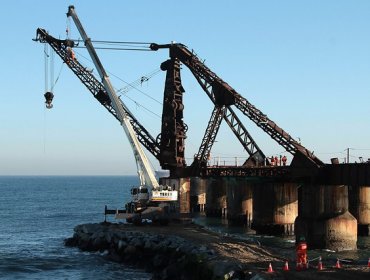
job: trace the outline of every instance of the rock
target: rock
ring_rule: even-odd
[[[146,240],[144,245],[144,249],[152,249],[153,245],[151,241],[150,240]]]
[[[181,273],[181,271],[177,263],[174,263],[170,265],[163,270],[162,275],[161,275],[163,280],[166,280],[179,279],[179,273]]]
[[[233,271],[239,270],[239,267],[227,261],[211,261],[210,263],[209,261],[209,266],[214,276],[218,279],[232,279],[230,278],[224,278],[226,277],[230,277],[225,275],[227,275]],[[234,271],[233,274],[235,273]]]
[[[83,225],[82,225],[75,227],[75,232],[80,232],[88,234],[90,233],[90,234],[94,233],[98,231],[103,228],[98,224],[85,224]]]
[[[89,234],[85,233],[82,233],[82,232],[78,235],[78,239],[83,242],[88,242],[90,240],[91,236]]]
[[[251,278],[249,279],[252,280],[266,280],[271,278],[268,278],[265,276],[261,274],[256,274]]]
[[[105,239],[101,238],[97,238],[92,240],[91,241],[92,249],[95,250],[100,250],[104,249],[108,247],[109,243],[107,243]]]
[[[144,242],[141,238],[137,237],[135,238],[133,238],[130,243],[132,246],[137,247],[143,247],[143,244]]]
[[[168,264],[168,258],[165,256],[160,254],[156,254],[158,255],[155,255],[152,261],[152,264],[154,268],[161,268]]]
[[[235,273],[236,272],[232,270],[232,271],[229,272],[224,275],[224,280],[228,280],[232,279]]]
[[[124,250],[123,254],[124,253],[126,255],[133,255],[135,254],[137,250],[135,246],[131,245],[128,245]]]
[[[112,241],[112,234],[111,236],[110,232],[105,232],[104,236],[107,243],[111,243]]]
[[[107,259],[108,259],[115,262],[122,262],[122,260],[121,256],[113,251],[111,252],[107,255]]]
[[[119,240],[118,243],[118,250],[121,250],[127,246],[127,242],[126,242],[123,240]]]
[[[205,245],[200,246],[189,243],[189,241],[179,237],[175,236],[135,231],[131,231],[121,226],[106,223],[108,224],[88,224],[76,226],[73,237],[65,241],[66,246],[78,246],[81,250],[92,251],[101,251],[106,250],[106,258],[116,262],[120,262],[124,261],[139,266],[144,267],[149,271],[153,273],[153,279],[228,279],[235,279],[236,272],[236,268],[227,263],[213,261],[214,263],[209,266],[209,262],[215,252],[208,249]]]
[[[208,250],[206,246],[202,245],[199,249],[200,252],[203,252]]]
[[[73,247],[77,246],[78,242],[78,241],[79,240],[74,237],[70,238],[68,238],[64,240],[64,245],[68,247]]]

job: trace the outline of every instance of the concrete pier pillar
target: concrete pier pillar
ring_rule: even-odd
[[[198,213],[204,213],[205,209],[206,199],[206,195],[207,179],[196,177],[191,177],[190,180],[190,206],[191,212]]]
[[[354,215],[357,220],[358,224],[358,236],[370,236],[370,186],[349,186],[349,202],[350,200],[349,209],[350,213]]]
[[[178,206],[177,204],[178,211],[182,217],[187,218],[185,217],[190,217],[190,178],[161,178],[160,182],[162,183],[160,184],[166,184],[178,191],[179,198],[178,201]]]
[[[258,232],[256,233],[279,235],[294,235],[294,223],[298,213],[298,200],[297,185],[293,183],[259,183],[254,185],[253,192],[253,219],[252,228]]]
[[[227,204],[226,199],[226,187],[224,183],[222,178],[209,178],[208,180],[207,178],[206,193],[206,202],[205,211],[207,216],[210,217],[222,217],[226,215]]]
[[[224,183],[226,187],[227,211],[227,217],[229,225],[247,225],[247,227],[251,227],[252,219],[253,204],[252,191],[253,187],[251,183],[247,179],[243,178],[225,178]]]
[[[308,184],[302,185],[299,189],[299,207],[298,216],[295,223],[296,237],[304,236],[308,243],[309,248],[324,248],[337,251],[350,250],[356,249],[357,237],[357,221],[348,210],[348,187],[344,185],[322,185]]]

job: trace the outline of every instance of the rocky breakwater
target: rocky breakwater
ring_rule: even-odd
[[[135,227],[130,225],[106,223],[99,224],[86,224],[75,226],[73,237],[65,240],[65,245],[70,246],[77,247],[84,251],[96,251],[105,252],[105,254],[110,260],[124,263],[132,265],[136,267],[143,268],[148,272],[152,273],[154,279],[158,279],[162,280],[171,279],[245,279],[245,276],[240,266],[230,263],[218,258],[215,252],[204,245],[197,244],[193,244],[188,240],[177,236],[159,233],[155,228],[144,231],[140,231],[141,227]]]

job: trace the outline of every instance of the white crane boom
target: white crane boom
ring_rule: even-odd
[[[90,38],[87,35],[75,11],[74,6],[69,6],[67,16],[72,18],[80,34],[97,70],[112,103],[112,105],[117,115],[128,139],[134,154],[141,185],[146,186],[153,190],[158,188],[159,186],[149,162],[136,136],[132,126],[127,116],[120,105],[122,101],[118,97],[102,64],[94,48]]]

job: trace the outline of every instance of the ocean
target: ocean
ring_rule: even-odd
[[[96,176],[50,177],[6,176],[0,178],[0,279],[139,279],[143,280],[150,279],[151,275],[143,271],[105,260],[104,256],[98,253],[90,253],[82,252],[77,249],[64,247],[63,240],[72,236],[74,227],[79,224],[104,221],[104,204],[111,208],[121,207],[129,198],[129,191],[132,186],[138,184],[137,176]]]
[[[141,270],[106,260],[103,254],[82,252],[75,248],[68,248],[64,246],[64,239],[72,236],[74,227],[78,224],[100,222],[104,221],[104,206],[107,205],[111,210],[121,206],[130,199],[129,191],[132,186],[138,184],[137,176],[0,176],[0,279],[136,279],[140,280],[151,279],[151,275]],[[201,217],[197,218],[196,222],[212,230],[264,245],[273,247],[278,251],[294,258],[294,238],[282,238],[249,234],[247,230],[240,227],[228,227],[225,220]],[[309,258],[315,258],[320,255],[333,260],[337,258],[353,260],[357,263],[365,264],[370,256],[370,237],[360,237],[358,241],[359,250],[339,253],[316,250],[309,252]]]

